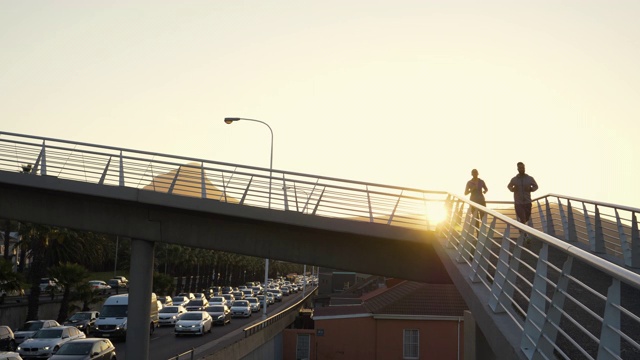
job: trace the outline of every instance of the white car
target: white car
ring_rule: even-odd
[[[227,304],[227,300],[225,297],[221,296],[213,296],[209,301],[209,305],[229,305]]]
[[[192,311],[183,314],[179,317],[175,325],[174,331],[176,336],[184,334],[196,334],[203,335],[207,332],[211,332],[212,328],[212,317],[205,311]]]
[[[261,307],[261,304],[258,298],[256,297],[248,297],[245,299],[249,302],[250,306],[252,312],[256,312],[260,311]]]
[[[17,351],[22,357],[29,358],[47,358],[51,356],[65,343],[77,339],[82,339],[87,338],[85,334],[73,326],[58,326],[60,327],[55,327],[38,330],[33,336],[32,338],[26,340],[18,346]]]
[[[19,344],[31,337],[40,329],[61,326],[58,322],[54,320],[33,320],[26,322],[14,332],[15,343]]]
[[[99,280],[90,280],[88,282],[92,289],[92,290],[102,294],[106,294],[111,288],[105,281]]]
[[[274,300],[278,302],[282,302],[283,295],[280,289],[273,289],[266,291],[274,295]]]
[[[238,300],[234,301],[231,307],[231,313],[232,317],[250,317],[252,314],[251,308],[249,302],[246,300]]]
[[[166,306],[162,308],[159,312],[159,326],[168,325],[175,325],[179,316],[187,312],[186,307],[173,305],[171,306]]]
[[[186,306],[186,304],[191,300],[185,296],[179,295],[172,297],[173,306],[174,305]]]

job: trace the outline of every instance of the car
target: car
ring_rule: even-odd
[[[117,279],[118,279],[125,285],[123,286],[128,288],[129,282],[129,280],[124,276],[115,276],[112,278]]]
[[[110,286],[111,289],[117,289],[124,288],[124,284],[118,279],[110,279],[105,282]]]
[[[158,296],[158,301],[160,301],[163,305],[164,306],[169,306],[173,305],[173,302],[171,297],[169,296]]]
[[[290,288],[287,286],[282,286],[280,290],[281,290],[282,294],[285,296],[289,296],[291,293]]]
[[[16,343],[13,332],[9,326],[2,325],[4,326],[0,326],[0,350],[13,351],[16,349]]]
[[[174,330],[176,336],[184,334],[196,334],[203,335],[207,332],[211,333],[212,329],[212,317],[205,311],[193,311],[182,314],[178,319],[175,325]]]
[[[269,305],[269,301],[267,300],[266,295],[264,295],[260,294],[262,295],[257,295],[254,297],[258,298],[259,301],[261,305],[261,307],[267,306]]]
[[[246,300],[237,300],[235,301],[234,301],[230,309],[231,311],[232,317],[249,317],[252,315],[252,311],[250,305],[250,303]]]
[[[37,331],[31,338],[26,340],[19,345],[17,349],[18,353],[23,357],[28,358],[48,358],[57,352],[62,345],[70,341],[77,339],[82,339],[87,338],[85,334],[73,326],[60,326],[58,327],[44,328]]]
[[[227,300],[225,297],[221,296],[214,296],[209,300],[209,304],[212,305],[227,305]]]
[[[180,305],[173,305],[169,306],[164,306],[159,312],[159,326],[170,325],[175,325],[176,322],[179,316],[187,312],[186,308]]]
[[[261,307],[261,304],[258,298],[256,297],[248,297],[245,299],[249,302],[250,306],[252,312],[256,312],[260,311]]]
[[[14,338],[17,345],[21,343],[35,334],[39,330],[45,328],[61,326],[58,322],[54,320],[32,320],[26,322],[21,326],[14,332]]]
[[[183,296],[176,296],[172,297],[173,306],[174,305],[186,306],[186,304],[190,301],[187,297]]]
[[[198,300],[201,299],[208,299],[204,293],[194,293],[194,299]]]
[[[225,325],[231,322],[231,311],[227,305],[215,304],[217,305],[211,305],[205,308],[205,311],[209,313],[213,320],[213,323],[217,325]]]
[[[98,311],[80,311],[82,312],[77,312],[64,322],[63,325],[70,326],[74,326],[84,333],[88,336],[95,328],[95,324],[96,320],[100,315]]]
[[[241,291],[232,291],[230,294],[234,296],[234,298],[240,300],[240,299],[244,299],[245,297],[244,293]]]
[[[202,299],[198,299],[190,300],[185,307],[188,311],[203,311],[209,304],[209,302],[204,298]]]
[[[23,360],[23,358],[18,353],[10,351],[1,351],[0,354],[0,360]]]
[[[95,338],[89,338],[85,339],[79,339],[68,342],[62,345],[58,351],[49,360],[116,360],[116,350],[113,344],[109,339]]]
[[[252,289],[246,288],[248,289],[243,289],[241,290],[244,295],[245,298],[251,297],[255,296],[255,294]]]
[[[41,277],[39,286],[41,292],[46,292],[52,290],[59,292],[61,289],[60,285],[58,283],[57,279],[53,278],[42,278]]]
[[[226,299],[226,305],[228,305],[230,307],[233,302],[234,300],[235,302],[235,297],[231,294],[222,294],[221,296]]]
[[[235,290],[233,288],[229,286],[224,286],[226,287],[222,287],[222,294],[229,294],[233,291]]]
[[[111,288],[112,287],[105,282],[106,281],[98,280],[90,280],[88,282],[93,291],[97,292],[101,294],[106,294]]]
[[[195,297],[194,293],[188,292],[182,292],[184,293],[180,293],[176,296],[183,296],[187,298],[188,300],[192,300],[196,298]]]
[[[266,292],[273,294],[274,296],[274,300],[278,302],[282,302],[283,295],[281,290],[279,289],[271,289]]]

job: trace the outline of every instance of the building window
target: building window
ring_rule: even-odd
[[[297,338],[296,351],[296,360],[306,360],[310,359],[310,334],[298,334]]]
[[[404,329],[403,348],[403,359],[419,359],[419,329]]]

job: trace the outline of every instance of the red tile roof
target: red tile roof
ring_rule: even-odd
[[[451,316],[462,316],[464,311],[468,308],[463,299],[453,284],[428,284],[409,281],[405,281],[383,292],[368,298],[364,304],[371,313],[378,314],[409,315],[428,315]]]

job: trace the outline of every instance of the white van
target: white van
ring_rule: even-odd
[[[112,295],[105,301],[101,310],[100,315],[95,324],[95,330],[94,335],[98,337],[121,338],[126,338],[127,324],[127,319],[129,294]],[[158,326],[159,312],[156,294],[152,292],[151,301],[151,308],[149,324],[150,333],[151,335]]]

